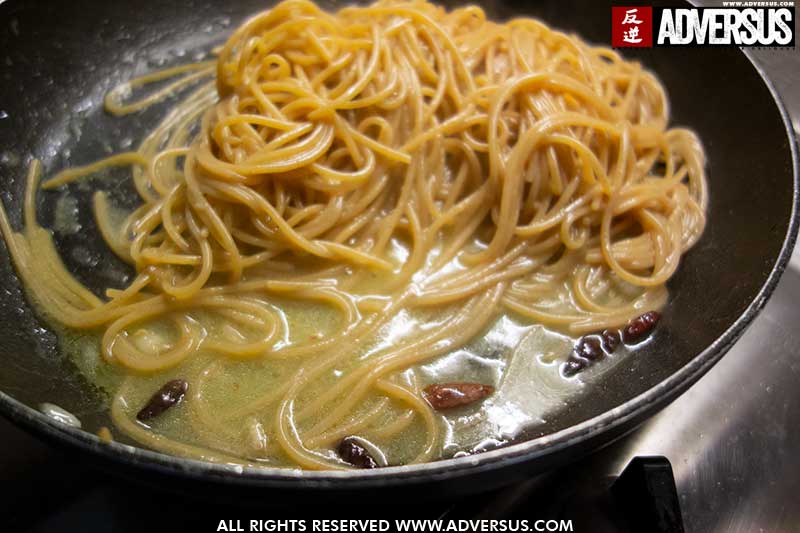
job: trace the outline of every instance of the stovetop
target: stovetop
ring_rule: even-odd
[[[800,329],[800,254],[798,250],[770,302],[733,349],[702,379],[677,400],[630,435],[591,456],[558,471],[496,492],[477,496],[464,501],[419,505],[414,502],[398,502],[392,513],[406,518],[528,516],[574,519],[574,531],[620,531],[607,497],[607,486],[635,456],[665,456],[671,462],[686,531],[690,533],[788,532],[800,530]],[[186,529],[188,517],[213,516],[217,519],[258,516],[253,510],[243,511],[142,489],[81,465],[0,419],[0,478],[8,489],[0,501],[0,521],[6,531],[138,531],[158,525],[177,531]],[[800,55],[797,51],[758,50],[753,54],[777,87],[792,114],[796,132],[800,132]],[[207,522],[201,530],[216,531],[216,523]]]

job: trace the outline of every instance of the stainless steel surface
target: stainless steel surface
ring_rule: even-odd
[[[665,410],[630,437],[602,452],[599,458],[606,461],[612,473],[621,471],[630,458],[637,455],[666,455],[672,462],[688,531],[699,533],[779,532],[800,531],[800,454],[800,349],[800,270],[788,270],[773,298],[755,323],[740,341],[711,372]]]

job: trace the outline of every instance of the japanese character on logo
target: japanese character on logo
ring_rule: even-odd
[[[634,8],[625,11],[625,17],[621,24],[635,24],[637,25],[643,23],[643,21],[636,18],[637,13],[638,9]]]
[[[612,47],[652,47],[653,43],[652,32],[653,6],[612,6],[611,10],[612,34]]]
[[[639,33],[639,26],[635,26],[624,32],[623,40],[628,43],[637,44],[642,42],[642,39],[638,37]]]

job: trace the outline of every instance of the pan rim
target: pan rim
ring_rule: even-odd
[[[104,443],[94,434],[61,424],[0,390],[0,413],[18,425],[37,435],[112,461],[121,461],[130,466],[160,474],[183,477],[189,479],[268,488],[295,488],[299,482],[305,488],[340,490],[409,485],[419,482],[454,478],[511,466],[554,454],[567,448],[589,441],[592,437],[623,427],[628,422],[644,416],[647,411],[660,409],[680,395],[708,371],[736,342],[762,309],[774,291],[791,258],[800,224],[800,158],[797,137],[784,102],[774,85],[748,49],[742,51],[769,91],[781,117],[791,153],[793,180],[792,210],[780,252],[765,282],[745,310],[722,335],[680,369],[654,386],[614,408],[577,424],[540,437],[476,455],[413,465],[397,466],[365,471],[314,471],[269,467],[242,467],[184,458],[116,442]]]

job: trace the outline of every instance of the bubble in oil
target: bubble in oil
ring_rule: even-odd
[[[77,246],[73,248],[70,254],[72,258],[82,266],[90,267],[94,267],[98,265],[99,261],[98,257],[92,253],[89,249],[82,246]]]
[[[13,152],[6,151],[1,153],[0,154],[0,163],[10,166],[17,166],[20,162],[20,158],[17,154]]]
[[[78,233],[83,228],[78,220],[79,208],[77,199],[69,195],[62,195],[56,202],[54,213],[54,229],[61,234],[70,235]]]

